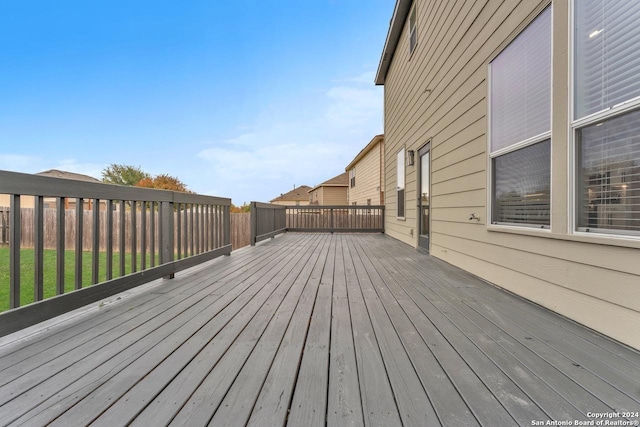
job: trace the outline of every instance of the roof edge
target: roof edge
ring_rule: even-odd
[[[390,64],[393,57],[407,17],[412,4],[413,4],[413,0],[397,0],[396,3],[383,50],[379,64],[375,80],[375,85],[384,85]]]
[[[384,142],[384,134],[380,134],[373,137],[371,141],[361,150],[349,164],[345,167],[345,171],[348,171],[359,161],[370,151],[379,143]]]

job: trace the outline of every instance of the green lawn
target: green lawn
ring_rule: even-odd
[[[34,249],[22,249],[20,257],[21,265],[21,305],[25,305],[34,301]],[[9,309],[9,247],[0,247],[0,312]],[[44,250],[44,299],[56,295],[56,250]],[[65,292],[73,291],[75,285],[75,251],[65,251]],[[82,287],[91,286],[92,270],[92,252],[83,252]],[[101,252],[99,260],[99,281],[106,281],[106,253]],[[113,278],[119,277],[120,254],[114,251],[113,258]],[[131,272],[131,256],[128,252],[125,256],[126,275]],[[138,253],[137,260],[138,271],[141,264],[141,257]],[[147,269],[149,266],[149,257],[147,253]]]

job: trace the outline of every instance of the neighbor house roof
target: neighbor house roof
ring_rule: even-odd
[[[275,198],[270,201],[271,203],[281,201],[304,201],[310,199],[308,194],[311,189],[311,187],[302,184],[302,186],[295,188],[287,193],[283,194]]]
[[[370,151],[378,144],[384,141],[384,134],[380,134],[373,137],[373,138],[356,156],[346,167],[345,170],[348,171],[359,161]]]
[[[48,170],[41,172],[37,173],[36,175],[74,180],[92,182],[102,182],[97,179],[87,175],[70,172],[54,169],[50,169],[52,170]]]
[[[310,192],[320,187],[326,186],[327,187],[347,187],[349,182],[348,174],[349,173],[345,172],[322,183],[318,185],[309,191]]]
[[[396,3],[383,50],[375,80],[375,85],[384,85],[387,73],[401,35],[405,22],[410,10],[413,0],[397,0]]]

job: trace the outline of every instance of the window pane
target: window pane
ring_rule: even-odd
[[[575,119],[595,113],[640,95],[640,12],[640,3],[636,0],[575,0],[575,86]]]
[[[494,186],[493,223],[501,223],[538,225],[548,227],[550,224],[550,139],[542,142],[493,158]]]
[[[578,131],[579,174],[578,181],[578,227],[591,229],[630,231],[640,232],[640,110],[583,128]]]
[[[551,81],[551,10],[547,8],[508,46],[491,62],[491,91],[490,95],[491,105],[491,151],[493,152],[544,133],[550,131]]]
[[[404,203],[405,199],[404,195],[405,181],[405,167],[404,169],[405,152],[403,148],[401,151],[397,153],[397,217],[404,217]]]

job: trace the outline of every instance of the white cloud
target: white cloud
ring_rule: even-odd
[[[197,154],[208,166],[205,173],[205,180],[216,184],[207,186],[194,186],[194,190],[212,194],[208,190],[223,189],[214,194],[233,198],[235,204],[251,200],[266,201],[291,189],[293,185],[315,185],[345,171],[345,167],[373,136],[382,132],[383,122],[382,116],[383,104],[382,89],[372,85],[373,73],[369,72],[342,82],[319,93],[316,98],[306,100],[305,105],[293,111],[281,108],[269,109],[250,126],[243,127],[243,132],[231,139],[215,142]],[[289,121],[289,117],[297,117],[297,121]]]

